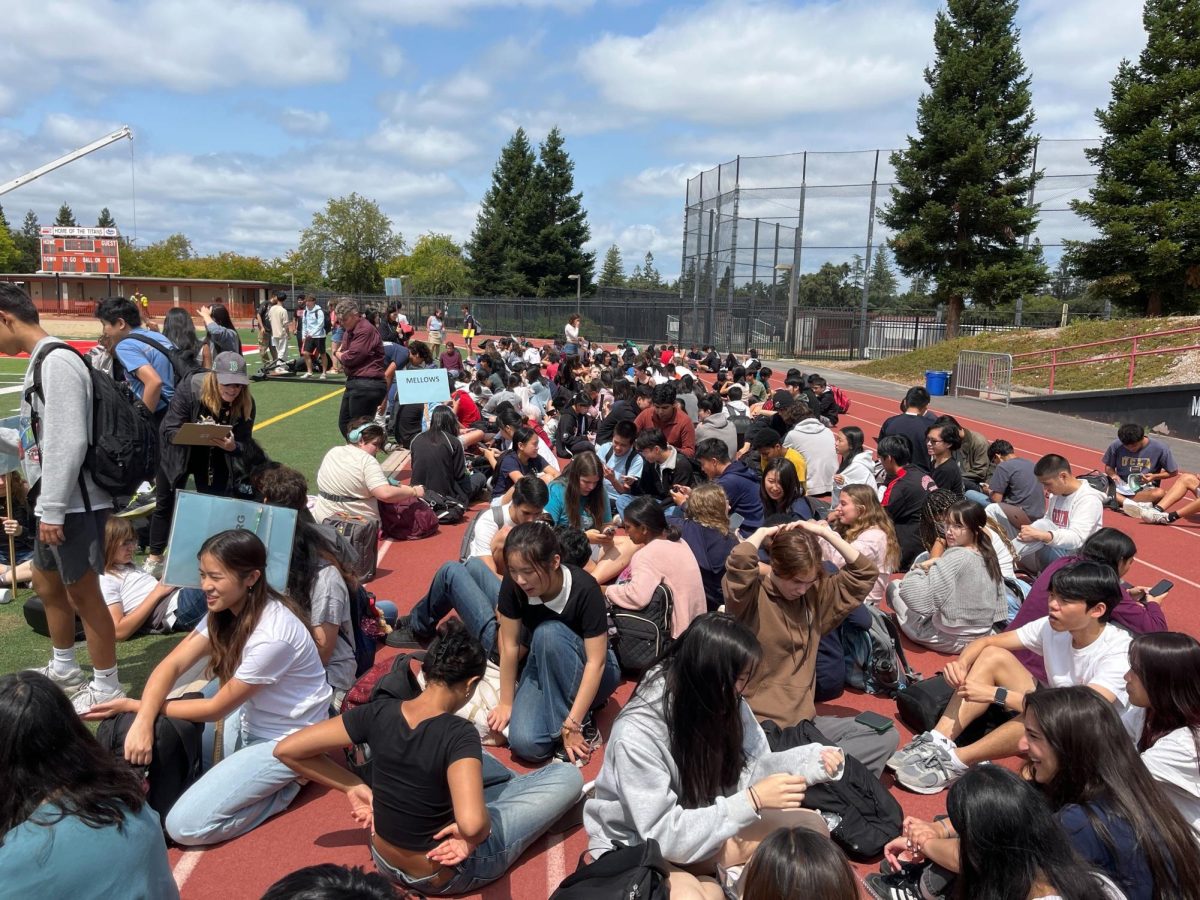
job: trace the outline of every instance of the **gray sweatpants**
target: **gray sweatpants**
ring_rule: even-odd
[[[851,717],[827,716],[818,715],[813,720],[818,730],[828,738],[830,742],[860,761],[878,778],[882,775],[886,761],[897,749],[899,742],[899,731],[894,727],[882,733],[860,723]]]

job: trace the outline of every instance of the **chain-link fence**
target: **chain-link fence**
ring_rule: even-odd
[[[813,303],[835,306],[854,319],[858,338],[849,341],[863,355],[870,354],[877,315],[889,314],[880,306],[895,305],[895,297],[873,296],[873,268],[878,250],[892,236],[878,219],[878,210],[889,201],[894,178],[889,149],[838,153],[805,152],[765,157],[741,157],[696,175],[687,182],[680,288],[681,299],[692,304],[687,317],[702,340],[739,346],[745,340],[776,343],[789,355],[804,355],[806,325],[798,320],[789,325],[787,312]],[[1039,243],[1050,266],[1059,260],[1065,239],[1088,239],[1093,233],[1089,225],[1069,210],[1070,199],[1085,199],[1096,178],[1083,152],[1094,140],[1040,140],[1032,167],[1044,174],[1027,201],[1038,205],[1039,224],[1029,243]],[[801,276],[818,272],[826,264],[851,267],[850,288],[833,297],[801,297]],[[1008,326],[1038,327],[1041,323],[1028,319],[1019,305]],[[826,309],[822,317],[833,323],[836,310]],[[930,333],[937,332],[937,317],[930,317]]]

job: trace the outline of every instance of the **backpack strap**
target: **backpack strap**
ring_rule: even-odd
[[[501,505],[498,504],[490,507],[493,519],[498,528],[502,528],[504,519],[503,514],[503,509]]]

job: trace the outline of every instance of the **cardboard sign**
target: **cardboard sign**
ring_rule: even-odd
[[[188,423],[182,424],[171,442],[177,445],[202,446],[211,447],[224,441],[228,435],[232,433],[232,426],[212,423]]]
[[[401,370],[394,372],[398,403],[405,404],[449,402],[451,395],[451,381],[448,371],[443,368],[431,369]]]
[[[267,547],[267,583],[280,593],[286,590],[298,513],[293,509],[189,491],[178,491],[162,582],[179,587],[200,587],[198,554],[202,545],[209,537],[222,531],[244,529],[254,532]]]

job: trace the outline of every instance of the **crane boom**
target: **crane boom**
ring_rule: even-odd
[[[13,180],[0,184],[0,195],[5,194],[69,163],[118,141],[127,138],[133,140],[132,132],[128,126],[123,127],[83,147],[62,156]]]

